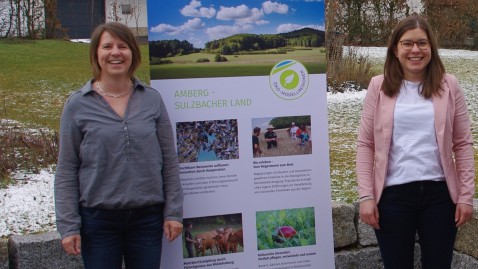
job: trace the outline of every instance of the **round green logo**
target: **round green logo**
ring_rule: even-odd
[[[309,82],[309,75],[305,67],[301,63],[294,60],[284,60],[275,65],[271,71],[269,79],[270,79],[270,85],[273,92],[279,97],[283,99],[289,100],[293,100],[301,97],[307,90]]]

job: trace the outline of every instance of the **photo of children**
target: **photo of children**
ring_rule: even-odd
[[[184,221],[183,248],[183,258],[188,258],[226,254],[242,252],[244,251],[244,245],[242,223],[242,214],[239,213],[235,214],[222,215],[192,218],[185,218]]]
[[[316,244],[315,219],[314,207],[307,207],[305,208],[297,208],[256,212],[257,245],[259,250],[264,250],[281,248],[305,246]]]
[[[218,120],[183,122],[176,123],[177,149],[179,161],[181,163],[237,159],[239,158],[238,133],[237,119],[226,119],[224,120]]]
[[[253,158],[262,157],[284,156],[297,155],[312,154],[311,125],[311,118],[309,114],[308,116],[289,116],[279,117],[257,118],[252,119],[253,136],[252,134],[253,154]]]

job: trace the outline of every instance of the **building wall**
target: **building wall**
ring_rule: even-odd
[[[66,34],[69,39],[80,39],[89,38],[96,26],[104,22],[104,6],[103,1],[99,0],[57,0],[57,19],[59,20],[64,33],[57,33],[57,37],[65,38],[65,36],[58,36]]]
[[[113,21],[118,21],[127,25],[136,35],[140,37],[144,37],[148,35],[147,7],[146,0],[105,0],[105,16],[106,22]]]
[[[407,4],[408,4],[410,8],[410,13],[415,12],[419,14],[421,14],[423,10],[423,5],[421,0],[407,0]]]

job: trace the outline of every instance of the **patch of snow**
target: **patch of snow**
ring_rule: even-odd
[[[45,169],[38,174],[27,174],[20,172],[15,173],[13,177],[17,182],[16,184],[9,186],[9,188],[0,190],[0,215],[2,219],[0,223],[0,237],[4,237],[13,234],[27,234],[42,231],[49,231],[55,229],[55,220],[53,190],[53,172]]]
[[[70,39],[71,42],[80,43],[88,43],[88,45],[91,41],[90,39]]]

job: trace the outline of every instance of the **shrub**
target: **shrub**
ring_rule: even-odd
[[[344,55],[331,55],[329,59],[327,73],[327,80],[328,88],[333,92],[342,92],[349,88],[350,85],[355,85],[354,90],[360,91],[367,88],[369,82],[373,74],[371,69],[373,64],[369,59],[364,56],[359,54],[356,48],[352,47],[348,47],[347,53]],[[336,53],[341,53],[342,50],[336,50]]]
[[[333,92],[341,91],[346,88],[344,86],[346,82],[350,85],[356,85],[356,90],[366,89],[370,80],[373,75],[371,71],[372,63],[369,59],[357,53],[357,49],[350,46],[346,54],[344,51],[344,45],[347,38],[347,34],[336,30],[337,28],[335,24],[335,16],[341,12],[337,10],[336,5],[328,5],[329,9],[326,15],[326,20],[331,23],[326,24],[326,39],[327,79],[328,88]]]
[[[216,54],[215,59],[214,57],[215,62],[226,62],[228,61],[226,57],[221,56],[220,54]]]
[[[40,130],[33,132],[29,130],[11,126],[9,127],[3,127],[0,131],[0,187],[6,187],[10,180],[9,176],[11,172],[18,170],[37,173],[42,169],[57,162],[58,152],[58,145],[59,137],[57,132],[51,132],[40,129]]]
[[[207,58],[200,58],[196,60],[196,63],[202,63],[209,62],[211,61]]]
[[[151,57],[150,64],[153,65],[169,64],[173,63],[170,59],[166,59],[158,57]]]

